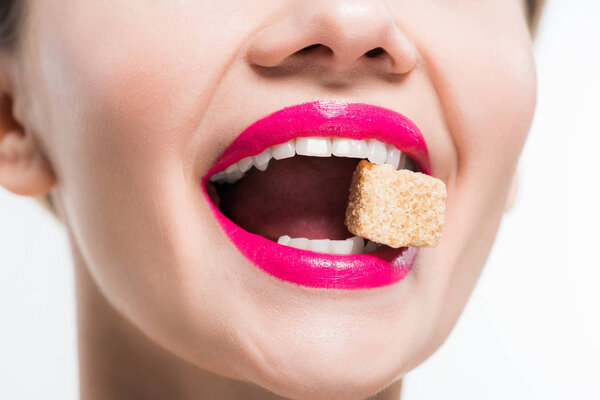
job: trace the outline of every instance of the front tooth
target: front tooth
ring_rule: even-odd
[[[364,248],[364,239],[360,237],[356,236],[352,236],[354,237],[347,239],[347,240],[352,242],[352,249],[351,254],[359,254],[363,252]]]
[[[288,243],[288,246],[300,249],[306,250],[308,249],[309,239],[305,238],[291,238]]]
[[[332,146],[330,138],[318,137],[300,137],[296,139],[296,153],[300,155],[322,157],[331,157],[331,150]]]
[[[342,254],[347,255],[352,254],[353,241],[349,240],[332,240],[330,241],[330,245],[329,252],[332,254]]]
[[[238,164],[240,171],[244,173],[250,169],[252,167],[253,163],[252,157],[246,157],[238,162]]]
[[[367,157],[370,162],[377,164],[384,164],[387,158],[387,149],[385,144],[375,139],[368,139],[368,153]]]
[[[289,245],[289,244],[291,237],[287,235],[284,235],[279,238],[277,243],[283,245]]]
[[[308,250],[319,252],[327,253],[329,250],[330,240],[328,239],[319,239],[317,240],[309,240],[308,245]]]
[[[271,149],[267,147],[264,151],[257,155],[253,157],[253,162],[255,167],[260,170],[263,171],[267,169],[269,162],[272,157]]]
[[[334,156],[343,157],[349,156],[350,150],[350,139],[340,138],[333,138],[332,141],[332,153]]]
[[[368,145],[366,141],[364,140],[352,140],[351,143],[351,156],[357,158],[367,158],[368,152]]]
[[[399,166],[401,151],[394,146],[390,145],[388,148],[388,151],[386,160],[386,164],[390,164],[393,168],[397,170]]]
[[[293,139],[288,142],[272,146],[271,148],[272,154],[274,159],[278,160],[293,157],[295,154],[295,140]]]
[[[368,153],[368,146],[365,140],[359,140],[339,138],[334,138],[332,141],[332,151],[333,155],[341,157],[366,158]]]

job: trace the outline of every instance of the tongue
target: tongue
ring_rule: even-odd
[[[349,189],[353,172],[359,159],[331,157],[325,158],[296,156],[282,160],[272,160],[267,170],[263,172],[253,169],[243,178],[234,185],[225,185],[220,191],[220,210],[237,224],[249,232],[255,233],[275,241],[283,234],[298,238],[342,240],[352,236],[343,224]]]

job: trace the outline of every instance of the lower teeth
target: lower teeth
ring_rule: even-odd
[[[316,239],[298,238],[292,238],[287,235],[279,237],[277,244],[284,245],[299,249],[331,254],[356,254],[369,253],[378,249],[381,245],[375,243],[357,236],[354,236],[345,240]]]

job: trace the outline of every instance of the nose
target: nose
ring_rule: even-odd
[[[251,40],[248,47],[247,59],[252,64],[263,67],[276,67],[296,56],[310,54],[335,70],[347,70],[353,68],[362,60],[370,59],[387,72],[397,74],[405,74],[415,67],[418,57],[417,50],[406,34],[398,25],[386,6],[384,0],[297,0],[285,9],[283,16],[257,33]]]

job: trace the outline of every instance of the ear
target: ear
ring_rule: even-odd
[[[515,171],[509,189],[508,195],[506,200],[505,207],[504,211],[507,212],[511,210],[514,205],[518,193],[519,183],[518,171]]]
[[[12,192],[19,195],[32,196],[40,196],[48,194],[56,182],[55,176],[31,132],[24,128],[25,124],[16,117],[12,91],[5,65],[0,65],[0,179],[0,185]]]

